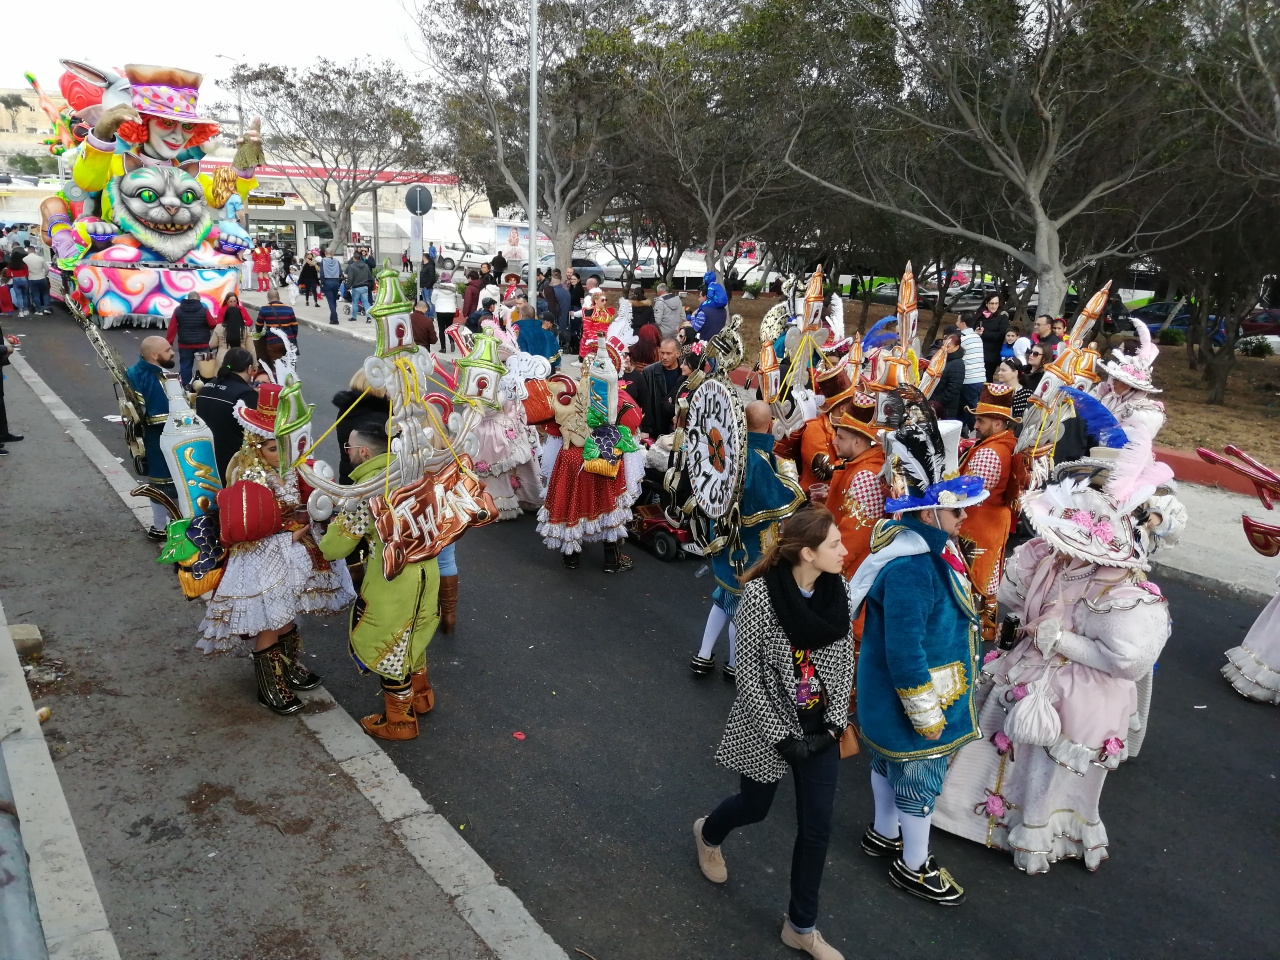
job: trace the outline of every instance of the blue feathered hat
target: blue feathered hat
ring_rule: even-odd
[[[886,422],[894,428],[886,439],[886,463],[890,478],[890,495],[885,504],[886,513],[911,512],[937,508],[956,509],[976,505],[988,497],[981,477],[959,475],[958,450],[962,424],[958,421],[938,421],[926,398],[916,387],[900,386],[886,404]]]
[[[713,270],[704,274],[703,281],[708,305],[715,307],[726,307],[730,301],[726,290],[717,280],[717,275]]]

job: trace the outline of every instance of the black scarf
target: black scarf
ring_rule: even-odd
[[[806,598],[800,591],[790,567],[784,563],[779,563],[769,569],[764,576],[774,612],[793,648],[809,650],[826,647],[846,636],[851,628],[847,593],[843,578],[839,574],[821,573],[816,580],[812,597]]]

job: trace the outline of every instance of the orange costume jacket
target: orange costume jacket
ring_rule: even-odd
[[[1011,431],[1005,430],[973,445],[963,456],[960,463],[961,474],[981,476],[988,496],[985,501],[967,509],[967,516],[960,528],[960,535],[973,541],[978,550],[970,571],[970,579],[975,589],[993,603],[1001,579],[1004,553],[1011,526],[1011,506],[1005,499],[1009,485],[1011,465],[1016,439]]]
[[[884,517],[886,488],[879,475],[886,461],[883,450],[878,444],[852,460],[846,461],[836,469],[830,484],[827,506],[836,517],[843,544],[848,552],[844,562],[843,573],[846,579],[851,578],[869,554],[871,536],[874,525]]]
[[[793,442],[788,445],[791,456],[796,462],[799,478],[800,489],[807,495],[811,484],[822,482],[813,475],[813,460],[816,454],[825,454],[832,465],[839,460],[834,447],[834,432],[827,415],[821,415],[807,422],[799,433],[798,442],[795,441],[796,433],[787,438]]]

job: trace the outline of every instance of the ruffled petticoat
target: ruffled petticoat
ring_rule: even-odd
[[[326,615],[341,611],[355,599],[355,593],[344,561],[335,561],[326,572],[315,570],[306,547],[294,541],[291,533],[283,532],[258,541],[232,546],[218,590],[208,603],[201,627],[204,636],[195,644],[203,653],[246,652],[252,649],[254,638],[264,630],[280,630],[302,612]]]
[[[581,551],[583,544],[594,542],[614,542],[627,539],[626,523],[631,517],[631,507],[637,497],[630,490],[625,461],[614,478],[583,471],[583,447],[564,445],[556,457],[544,504],[538,514],[538,531],[547,547],[567,554]]]
[[[499,511],[499,521],[519,518],[523,507],[536,508],[541,504],[543,492],[536,456],[538,447],[536,431],[513,417],[503,413],[490,413],[482,420],[478,429],[479,449],[476,471],[484,480],[486,490],[492,496]]]
[[[1106,775],[1130,755],[1128,743],[1139,715],[1135,709],[1127,735],[1116,752],[1085,745],[1062,735],[1048,748],[1026,744],[1010,744],[1001,737],[1014,685],[996,683],[985,670],[974,695],[980,704],[979,727],[988,737],[969,743],[955,755],[933,814],[933,825],[966,839],[1011,852],[1016,866],[1029,874],[1047,872],[1054,861],[1071,858],[1082,859],[1089,870],[1095,870],[1107,856],[1108,836],[1099,814],[1099,802]]]
[[[1241,644],[1226,651],[1228,662],[1221,668],[1221,672],[1241,695],[1265,703],[1280,704],[1280,593],[1277,593],[1259,615]]]

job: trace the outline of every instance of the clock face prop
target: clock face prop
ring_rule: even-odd
[[[709,517],[717,519],[724,517],[739,495],[744,470],[746,449],[744,416],[741,403],[731,388],[718,381],[710,380],[700,386],[689,398],[689,411],[686,432],[686,469],[698,507]]]

